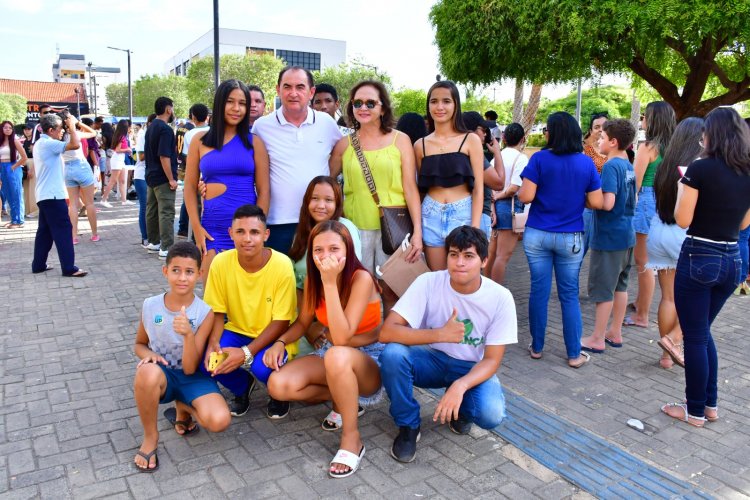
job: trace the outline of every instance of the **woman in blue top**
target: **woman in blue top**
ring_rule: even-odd
[[[578,368],[588,360],[588,356],[581,352],[582,325],[579,298],[579,273],[583,256],[583,207],[598,209],[604,205],[600,178],[592,159],[583,154],[582,133],[578,122],[567,112],[556,112],[549,116],[547,122],[547,147],[532,156],[521,175],[523,181],[517,196],[522,203],[531,203],[523,240],[523,244],[531,272],[531,285],[529,303],[529,320],[532,342],[528,347],[532,359],[541,359],[547,323],[547,306],[549,299],[553,269],[556,277],[558,295],[562,306],[563,332],[569,367]]]
[[[233,249],[234,245],[228,231],[232,224],[232,216],[238,207],[247,204],[255,204],[267,213],[270,200],[270,184],[269,159],[265,146],[261,140],[250,132],[248,107],[250,102],[249,90],[245,84],[235,79],[223,81],[215,93],[211,126],[206,132],[197,134],[190,143],[187,160],[184,194],[185,203],[197,245],[204,255],[202,271],[205,280],[214,256],[221,251]],[[198,209],[198,182],[201,175],[205,184],[204,204],[202,217]]]

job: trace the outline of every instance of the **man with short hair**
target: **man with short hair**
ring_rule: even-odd
[[[50,104],[42,104],[39,108],[39,122],[34,129],[32,136],[32,145],[34,145],[40,138],[43,133],[41,125],[41,121],[43,117],[49,114],[53,113]]]
[[[379,358],[383,383],[391,402],[390,413],[400,430],[392,446],[391,455],[400,462],[412,462],[416,455],[416,444],[420,437],[420,405],[413,395],[413,387],[447,388],[433,415],[433,421],[448,423],[451,431],[457,434],[467,434],[473,422],[485,429],[495,428],[505,416],[504,395],[497,374],[506,346],[517,342],[517,321],[514,299],[508,290],[480,274],[488,258],[488,240],[479,229],[464,225],[454,229],[444,241],[447,254],[447,269],[420,275],[392,309],[381,330],[380,341],[387,344]]]
[[[155,112],[157,117],[147,129],[145,137],[145,149],[147,196],[146,224],[149,243],[146,249],[151,253],[158,253],[160,259],[166,259],[167,253],[174,241],[175,193],[177,186],[177,164],[175,135],[172,129],[168,124],[174,121],[173,101],[167,97],[159,97],[155,102]]]
[[[262,361],[266,349],[286,331],[296,315],[296,284],[292,262],[288,257],[263,245],[269,237],[265,214],[256,205],[243,205],[234,212],[230,234],[236,249],[218,253],[212,262],[205,288],[204,299],[214,312],[214,325],[205,356],[203,370],[232,392],[234,399],[229,407],[233,416],[243,416],[249,409],[249,398],[257,379],[266,384],[272,371]],[[286,417],[290,403],[270,399],[267,411],[268,417],[274,419]],[[208,372],[208,362],[212,352],[223,353],[228,356],[214,371]],[[286,346],[289,356],[297,353],[297,347],[296,343]]]
[[[489,130],[492,135],[499,144],[501,137],[501,132],[500,128],[497,124],[498,114],[493,110],[487,110],[484,115],[489,124]]]
[[[61,265],[62,276],[71,277],[84,277],[88,273],[75,266],[75,258],[72,233],[73,229],[68,210],[68,195],[64,179],[63,152],[80,148],[81,144],[75,129],[76,120],[74,116],[69,114],[66,120],[66,126],[69,131],[67,142],[63,142],[63,123],[61,118],[53,113],[45,113],[40,122],[42,133],[33,148],[37,181],[35,194],[39,210],[38,225],[34,245],[34,254],[32,264],[32,272],[36,274],[51,270],[51,266],[47,265],[47,258],[54,242]]]
[[[283,105],[273,113],[259,118],[251,130],[265,143],[270,159],[271,199],[268,217],[270,236],[267,246],[283,253],[288,252],[296,231],[302,199],[309,182],[318,175],[329,175],[336,177],[339,172],[331,172],[328,163],[331,151],[342,135],[331,115],[310,108],[309,104],[315,92],[312,73],[300,66],[287,66],[278,75],[277,90]]]
[[[249,113],[250,121],[250,126],[252,127],[257,119],[261,117],[265,114],[266,104],[264,93],[260,87],[256,85],[247,85],[250,93]]]
[[[326,83],[316,84],[312,105],[313,109],[328,113],[337,123],[342,134],[349,135],[353,130],[346,126],[343,116],[340,116],[337,121],[337,113],[340,109],[340,103],[337,91],[334,86]]]

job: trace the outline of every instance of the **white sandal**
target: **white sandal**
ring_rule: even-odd
[[[334,463],[344,465],[350,468],[349,471],[342,473],[336,473],[332,470],[329,469],[329,475],[333,478],[344,478],[352,475],[357,471],[364,456],[365,452],[365,447],[363,444],[359,456],[353,453],[342,449],[339,449],[330,463],[331,468]]]
[[[340,414],[332,410],[325,418],[321,423],[321,427],[323,430],[331,432],[340,429],[342,425],[342,418]],[[358,408],[358,416],[361,417],[365,412],[364,407],[360,406]]]
[[[687,403],[669,403],[662,406],[661,411],[666,414],[670,417],[675,419],[681,421],[685,422],[694,427],[702,428],[707,420],[705,417],[697,417],[689,414],[688,412]],[[667,410],[670,408],[680,408],[684,414],[680,416],[676,415],[670,415]],[[694,423],[691,419],[695,421]]]

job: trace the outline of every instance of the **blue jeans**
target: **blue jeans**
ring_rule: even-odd
[[[717,394],[718,358],[716,348],[710,331],[712,323],[741,279],[741,261],[738,244],[717,244],[695,240],[688,236],[684,241],[677,265],[674,288],[676,310],[683,333],[686,387],[685,392],[689,414],[696,417],[703,417],[705,406],[717,407]]]
[[[286,224],[276,224],[268,226],[269,232],[269,237],[265,244],[265,246],[282,253],[287,254],[292,244],[298,223],[288,223]]]
[[[591,230],[593,215],[593,210],[588,208],[584,208],[583,215],[584,228],[583,241],[583,255],[585,256],[589,248],[592,234],[592,228]]]
[[[148,238],[146,224],[147,189],[147,185],[145,179],[134,179],[134,187],[135,187],[139,205],[139,227],[141,235],[141,240],[147,240]]]
[[[740,254],[742,261],[742,277],[745,278],[750,272],[750,226],[745,229],[740,231],[739,236],[739,248]]]
[[[236,396],[243,396],[246,392],[249,386],[250,380],[250,373],[245,369],[241,367],[232,372],[211,377],[225,387]],[[263,362],[263,357],[266,351],[270,346],[270,344],[254,355],[254,360],[251,366],[251,372],[256,379],[266,384],[272,372]],[[253,339],[229,330],[224,329],[219,343],[221,347],[240,347],[244,345],[248,345]],[[204,363],[200,363],[200,367],[201,371],[210,377],[211,375],[206,369]],[[286,363],[287,355],[285,352],[284,360]]]
[[[580,343],[582,332],[582,323],[579,298],[579,273],[583,259],[582,244],[583,233],[555,233],[536,229],[527,226],[524,234],[523,245],[528,260],[531,276],[529,306],[529,321],[533,351],[539,353],[543,351],[547,321],[548,307],[553,270],[556,278],[558,296],[561,303],[563,324],[563,334],[568,359],[577,359],[580,354]]]
[[[23,172],[20,166],[11,171],[12,162],[4,162],[0,164],[0,181],[2,182],[4,195],[9,205],[11,220],[11,224],[24,224],[24,215],[22,183],[22,178]]]
[[[470,371],[476,364],[475,362],[459,360],[426,345],[407,346],[396,343],[388,343],[380,354],[381,373],[382,381],[390,399],[390,412],[397,426],[405,426],[415,429],[421,426],[420,405],[413,395],[413,387],[432,388],[447,388],[455,381]],[[499,425],[505,416],[505,400],[499,379],[495,375],[465,392],[459,411],[461,416],[485,429],[491,429]]]

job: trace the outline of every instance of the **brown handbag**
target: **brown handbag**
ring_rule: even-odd
[[[379,210],[381,232],[382,248],[384,253],[390,255],[394,253],[399,247],[408,234],[413,234],[413,224],[407,206],[382,206],[379,199],[373,177],[366,158],[362,151],[358,136],[358,132],[356,131],[350,135],[351,143],[359,161],[364,177],[375,203]]]

